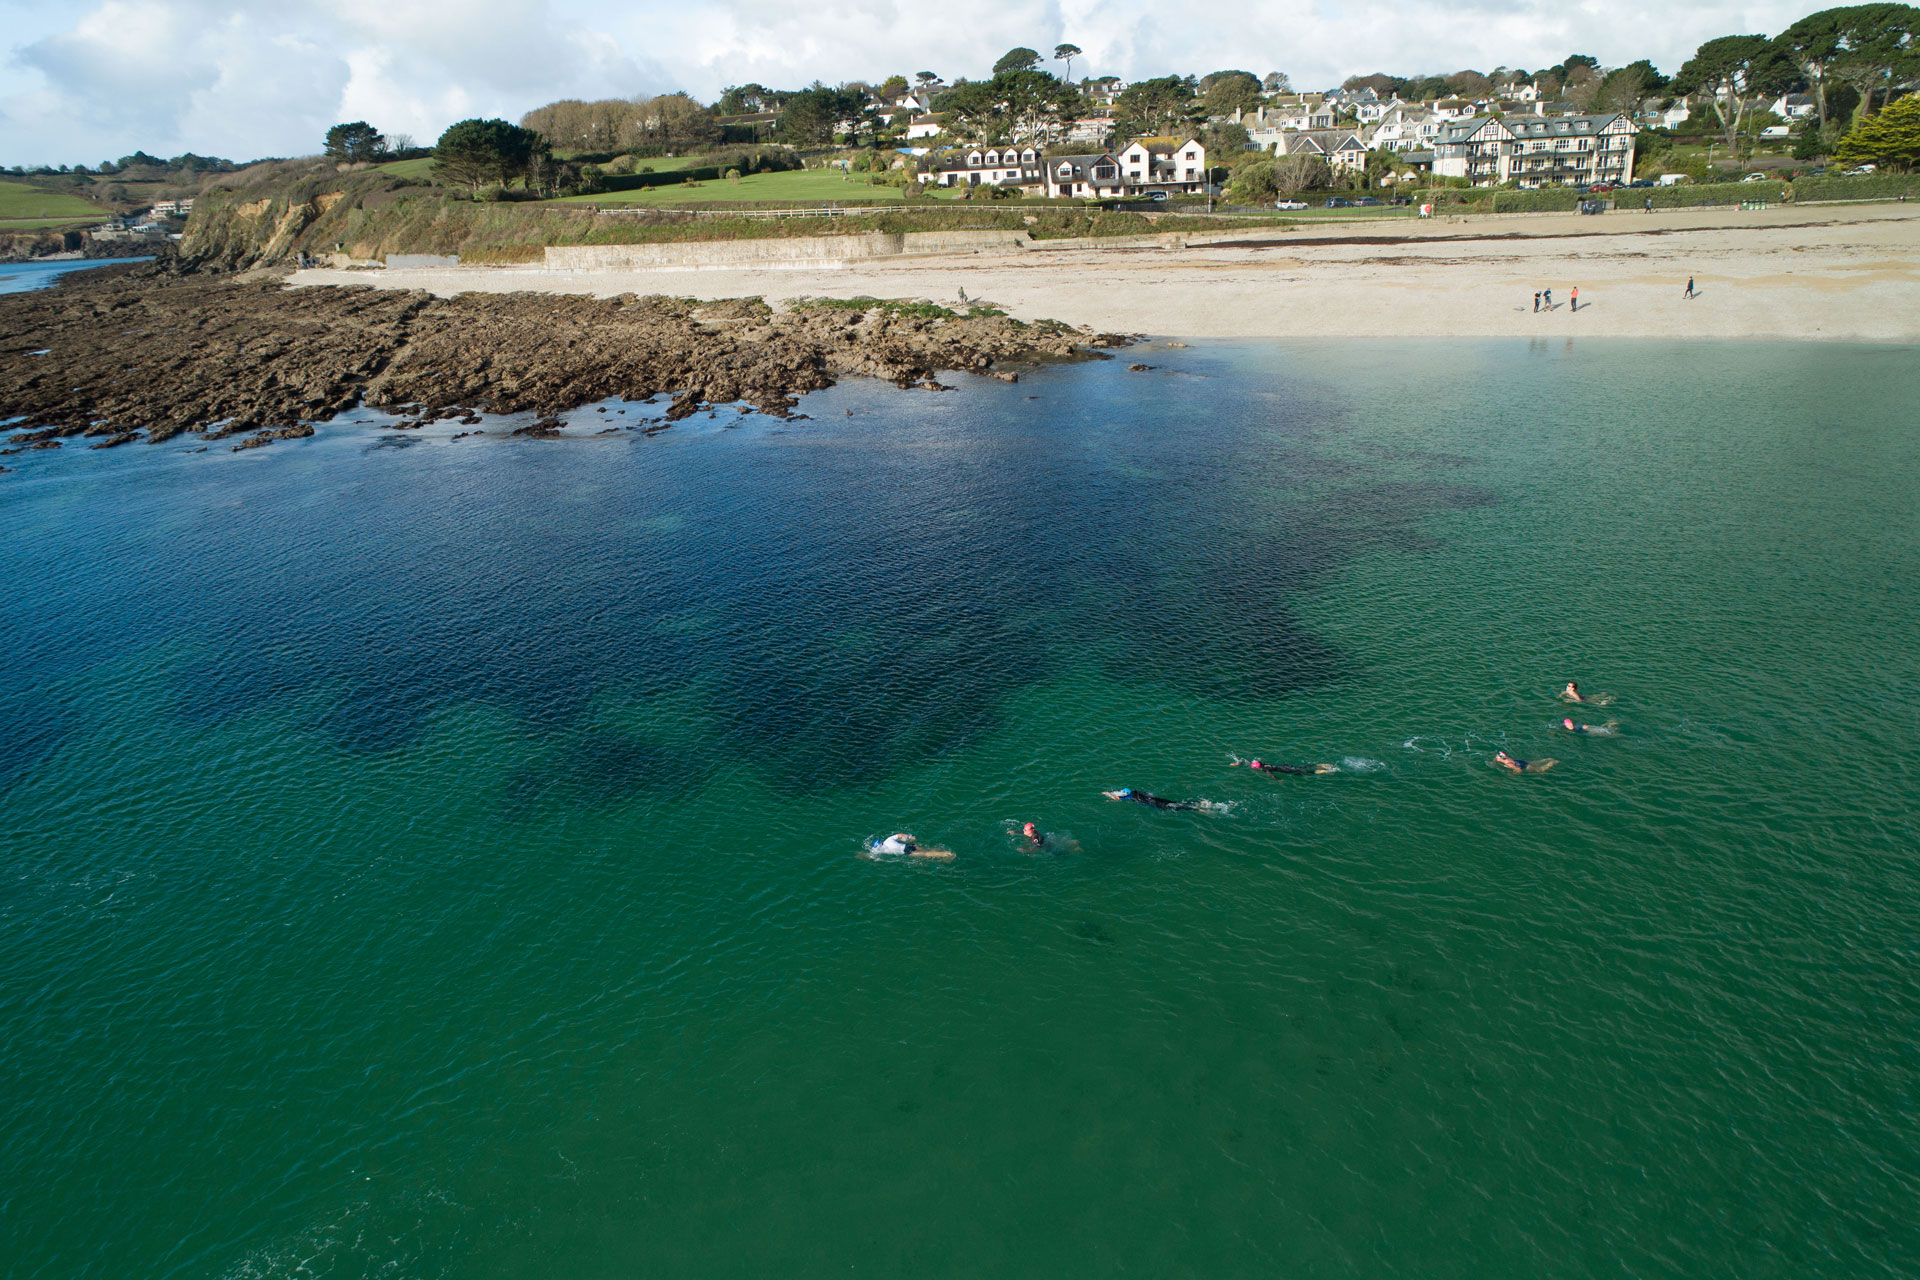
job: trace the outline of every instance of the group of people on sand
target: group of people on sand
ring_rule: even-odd
[[[1229,806],[1210,800],[1173,800],[1139,788],[1124,787],[1101,793],[1110,800],[1136,803],[1161,811],[1188,812],[1225,811]],[[911,833],[896,833],[870,843],[870,854],[902,856],[933,860],[951,860],[956,856],[951,850],[921,846]],[[1256,758],[1245,762],[1250,771],[1271,776],[1319,776],[1341,772],[1339,765],[1325,762],[1301,765],[1266,762]],[[1551,758],[1524,760],[1500,749],[1491,759],[1494,766],[1516,774],[1544,773],[1559,763]],[[1618,728],[1617,720],[1594,726],[1563,716],[1559,727],[1565,732],[1583,735],[1612,736]],[[1565,702],[1582,705],[1607,705],[1613,700],[1610,694],[1583,695],[1576,681],[1569,680],[1558,696]],[[1021,824],[1020,839],[1032,850],[1046,849],[1050,837],[1031,820]],[[1244,763],[1235,758],[1229,767]]]
[[[1543,310],[1550,311],[1556,309],[1552,297],[1552,289],[1548,288],[1543,290],[1535,292],[1533,310],[1536,314]],[[1579,308],[1579,289],[1576,285],[1570,292],[1570,309],[1576,313]]]

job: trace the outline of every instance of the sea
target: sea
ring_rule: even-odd
[[[854,380],[806,398],[793,422],[724,407],[666,427],[666,400],[576,410],[561,441],[387,429],[372,412],[245,454],[195,440],[0,458],[0,793],[0,1251],[8,1277],[1242,1276],[1350,1277],[1895,1277],[1920,1272],[1920,518],[1920,363],[1911,347],[1552,339],[1167,343],[935,393]],[[1207,806],[1164,811],[1102,795],[1123,787]],[[952,859],[872,856],[894,831]],[[1270,778],[1235,763],[1254,758],[1331,772]]]

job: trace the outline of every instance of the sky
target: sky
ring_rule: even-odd
[[[1328,88],[1355,73],[1411,74],[1555,65],[1576,51],[1616,66],[1645,57],[1670,74],[1705,39],[1727,34],[1775,34],[1819,5],[1807,0],[1399,0],[978,0],[962,5],[915,0],[617,0],[0,0],[0,164],[94,164],[142,149],[164,157],[188,152],[236,159],[315,154],[330,124],[359,119],[427,145],[453,121],[477,115],[517,119],[529,109],[559,98],[635,97],[682,89],[709,102],[728,84],[756,82],[780,88],[931,70],[947,78],[980,76],[1009,48],[1079,45],[1072,75],[1148,76],[1221,70],[1285,71],[1299,89]]]

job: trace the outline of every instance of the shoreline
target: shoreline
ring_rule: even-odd
[[[778,308],[803,297],[927,298],[947,305],[988,301],[1022,320],[1053,319],[1085,328],[1193,338],[1370,337],[1613,337],[1920,342],[1920,205],[1876,204],[1642,213],[1489,215],[1377,226],[1361,223],[1187,237],[1179,244],[1048,247],[1044,240],[1013,252],[759,266],[558,271],[536,266],[301,270],[289,277],[292,288],[341,283],[456,294],[534,293],[612,297],[627,293],[689,295],[710,299],[760,296]],[[1531,293],[1553,289],[1555,312],[1535,316]],[[1690,276],[1703,296],[1689,302],[1681,297]],[[1582,292],[1578,316],[1565,303],[1575,286]]]

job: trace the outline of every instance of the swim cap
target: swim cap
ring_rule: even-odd
[[[1026,822],[1022,829],[1024,834],[1031,836],[1035,833],[1036,828],[1034,822]]]
[[[1129,797],[1133,794],[1131,788],[1122,788],[1116,793],[1123,798]]]
[[[1574,727],[1574,722],[1569,718],[1564,718],[1563,723],[1564,727],[1571,731]]]
[[[1249,762],[1249,768],[1258,769],[1262,768],[1262,764],[1257,758]]]

